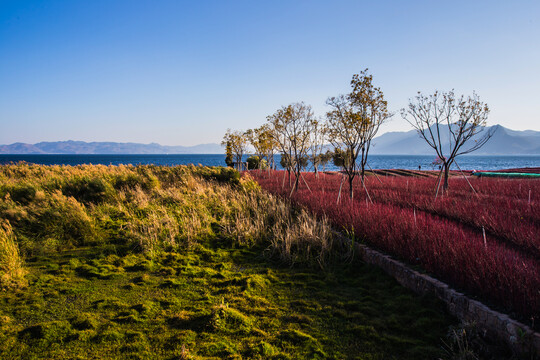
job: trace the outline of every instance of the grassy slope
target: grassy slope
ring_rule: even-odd
[[[205,246],[198,245],[184,254],[168,253],[150,260],[143,255],[119,254],[123,250],[117,248],[85,249],[29,259],[30,289],[6,293],[1,298],[2,329],[0,337],[0,357],[4,359],[15,358],[119,358],[170,359],[188,353],[196,357],[235,358],[285,358],[431,359],[440,354],[440,342],[452,321],[442,310],[442,306],[431,299],[418,298],[377,269],[364,264],[331,272],[287,267],[263,258],[261,248],[231,248],[230,243],[214,242]]]
[[[221,179],[222,172],[192,169],[87,167],[75,169],[21,166],[3,169],[5,185],[0,188],[0,219],[10,220],[20,240],[21,251],[26,255],[27,287],[5,288],[0,297],[0,359],[60,358],[69,359],[129,358],[166,359],[191,358],[287,358],[432,359],[441,355],[441,340],[454,320],[445,313],[441,304],[432,299],[418,298],[377,269],[361,264],[323,270],[302,264],[294,249],[307,244],[290,240],[291,253],[283,253],[280,237],[289,232],[300,238],[317,238],[311,231],[298,229],[310,225],[305,218],[298,228],[287,228],[273,213],[256,217],[267,205],[285,211],[275,200],[265,200],[265,194],[241,195],[247,185],[237,189],[199,179],[196,183],[193,176]],[[269,240],[264,240],[265,233],[273,239],[274,251],[269,251]],[[239,226],[252,236],[246,239],[238,232]],[[249,224],[249,215],[257,219],[258,227]],[[293,268],[282,261],[297,258]],[[302,249],[304,255],[313,253]],[[270,226],[281,230],[264,229]]]

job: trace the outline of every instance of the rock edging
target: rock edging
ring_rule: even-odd
[[[495,311],[478,301],[471,299],[465,295],[456,291],[446,284],[430,276],[418,272],[410,268],[405,264],[390,257],[365,245],[356,243],[355,249],[358,256],[367,263],[378,266],[404,286],[420,295],[431,294],[445,302],[450,313],[461,320],[474,322],[483,335],[503,341],[517,354],[526,354],[540,356],[540,333],[535,332],[529,327],[512,319],[508,315]]]

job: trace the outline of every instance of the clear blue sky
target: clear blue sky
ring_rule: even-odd
[[[0,144],[63,140],[156,142],[169,145],[189,145],[220,141],[226,128],[245,129],[258,126],[280,106],[299,101],[312,104],[317,115],[325,114],[327,97],[347,92],[352,75],[368,67],[373,75],[375,84],[381,87],[392,110],[397,111],[418,91],[428,92],[455,89],[457,93],[471,94],[474,89],[492,109],[489,122],[520,130],[529,129],[540,130],[540,1],[293,1],[116,1],[112,0],[64,1],[0,1]],[[410,130],[409,125],[398,115],[383,128],[383,132]]]

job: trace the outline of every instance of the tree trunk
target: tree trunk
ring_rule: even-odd
[[[301,170],[301,166],[299,162],[298,162],[296,166],[295,177],[295,182],[294,186],[295,192],[298,191],[300,182]]]
[[[444,166],[444,180],[443,189],[445,192],[448,188],[448,183],[449,175],[450,165],[449,163],[445,163]]]
[[[295,175],[294,188],[294,192],[297,192],[299,187],[300,174],[298,173],[296,174]]]
[[[362,147],[361,168],[361,177],[362,183],[364,182],[365,172],[365,159],[364,161],[365,155],[365,149],[366,148]]]
[[[353,198],[353,186],[354,174],[353,176],[349,176],[349,194],[351,201]]]
[[[288,174],[288,178],[289,186],[291,186],[291,169],[289,166],[287,169]]]

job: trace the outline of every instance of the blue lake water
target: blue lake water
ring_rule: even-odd
[[[69,165],[92,164],[117,165],[122,164],[149,164],[171,166],[177,165],[200,164],[207,166],[225,166],[225,156],[221,154],[208,154],[140,155],[83,155],[79,154],[73,155],[56,154],[52,155],[0,155],[0,164],[15,163],[22,161],[39,164],[50,165]],[[540,167],[540,155],[522,156],[459,156],[456,161],[462,170],[492,170],[528,167]],[[436,157],[429,155],[372,155],[367,160],[372,169],[418,169],[419,164],[424,171],[434,168],[431,164]],[[337,170],[331,163],[325,168],[329,170]],[[279,165],[279,155],[275,159]]]

